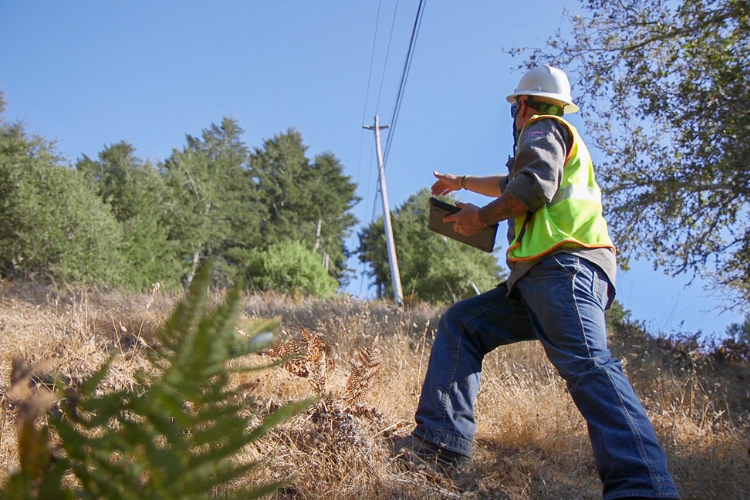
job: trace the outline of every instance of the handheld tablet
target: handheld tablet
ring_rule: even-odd
[[[460,211],[460,208],[436,198],[430,198],[430,207],[428,228],[433,231],[489,253],[493,251],[498,225],[497,223],[484,228],[479,232],[470,236],[463,235],[454,231],[454,222],[443,222],[443,218]]]

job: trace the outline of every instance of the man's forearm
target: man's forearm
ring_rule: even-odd
[[[501,179],[506,176],[499,175],[493,176],[477,176],[467,175],[465,182],[465,189],[480,194],[487,196],[498,197],[500,196],[502,192],[500,186]]]
[[[481,222],[486,226],[514,217],[524,214],[530,210],[508,190],[497,199],[485,206],[479,209],[479,217]]]

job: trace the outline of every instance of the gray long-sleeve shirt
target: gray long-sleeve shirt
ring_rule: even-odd
[[[540,119],[529,124],[524,130],[519,141],[515,158],[508,161],[509,175],[501,180],[501,190],[510,192],[533,212],[552,200],[562,181],[565,162],[573,141],[572,134],[565,126],[555,119]],[[592,249],[567,247],[554,250],[545,256],[560,253],[566,253],[576,255],[599,267],[605,273],[614,290],[616,280],[616,258],[614,250],[609,248],[598,248]],[[507,261],[511,272],[507,282],[509,290],[540,260],[517,262]],[[508,219],[508,243],[512,242],[515,237],[515,219]]]

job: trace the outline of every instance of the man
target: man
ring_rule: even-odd
[[[514,121],[515,155],[508,163],[509,175],[482,177],[439,174],[431,192],[437,196],[464,189],[496,198],[485,207],[459,203],[461,211],[444,219],[454,222],[454,230],[467,236],[504,219],[509,223],[507,261],[511,271],[508,280],[489,292],[461,301],[447,310],[440,321],[416,415],[417,426],[411,435],[396,442],[396,451],[452,467],[469,465],[476,426],[473,412],[484,355],[501,345],[528,340],[540,340],[548,357],[567,384],[568,390],[587,422],[597,468],[603,484],[603,499],[680,498],[651,424],[620,363],[608,351],[604,313],[614,298],[616,255],[602,212],[601,193],[596,183],[591,157],[577,130],[561,117],[579,110],[571,98],[569,79],[562,70],[545,65],[531,70],[521,78],[517,90],[508,96]]]

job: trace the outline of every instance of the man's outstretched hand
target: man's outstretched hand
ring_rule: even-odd
[[[433,174],[438,180],[433,185],[431,189],[432,194],[436,196],[442,196],[458,190],[462,189],[462,177],[451,174],[441,174],[434,170]]]

